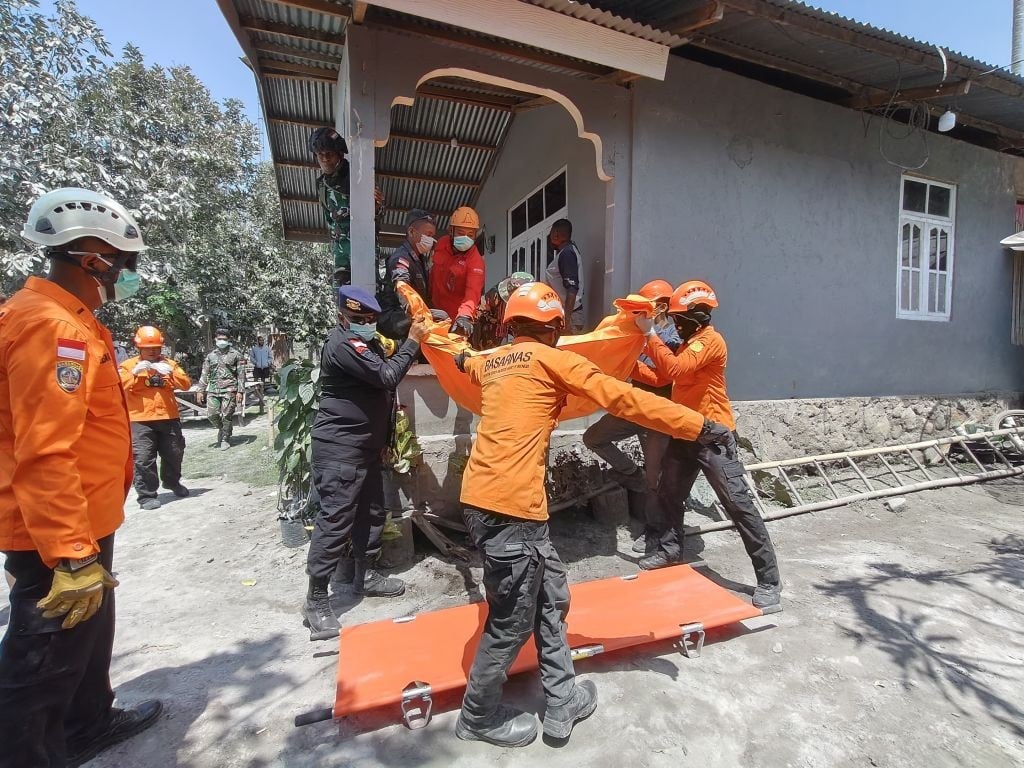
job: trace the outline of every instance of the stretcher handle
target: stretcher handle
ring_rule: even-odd
[[[294,719],[294,726],[298,727],[328,720],[333,719],[333,708],[329,707],[325,707],[296,715]]]

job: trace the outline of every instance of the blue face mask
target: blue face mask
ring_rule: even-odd
[[[123,268],[113,286],[114,292],[113,302],[123,300],[135,295],[141,289],[141,280],[137,272]]]
[[[473,238],[463,235],[461,235],[454,238],[452,242],[455,249],[461,252],[467,251],[473,246],[474,242]]]
[[[364,323],[349,322],[349,330],[365,340],[369,341],[373,339],[376,333],[377,327],[377,323],[375,322],[362,324]]]

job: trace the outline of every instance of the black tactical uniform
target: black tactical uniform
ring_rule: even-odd
[[[378,285],[377,299],[381,307],[381,313],[379,322],[381,333],[389,338],[400,339],[406,336],[411,322],[400,301],[395,285],[398,280],[406,282],[420,295],[429,306],[430,301],[428,282],[429,269],[426,257],[419,254],[407,239],[387,259],[385,273]]]

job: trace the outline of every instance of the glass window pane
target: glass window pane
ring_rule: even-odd
[[[928,279],[927,287],[928,297],[928,306],[927,311],[930,313],[936,313],[936,302],[938,275],[933,272],[928,272]]]
[[[924,213],[926,209],[926,201],[928,185],[922,182],[906,179],[904,181],[903,210]]]
[[[938,269],[938,250],[939,228],[931,228],[929,231],[928,251],[929,257],[929,269],[934,270]]]
[[[940,276],[938,287],[938,298],[936,304],[936,311],[945,314],[948,310],[946,300],[948,279],[948,275]]]
[[[526,204],[524,203],[513,209],[511,216],[511,237],[516,237],[527,229],[527,225]]]
[[[950,217],[950,206],[951,190],[947,188],[933,185],[929,185],[928,208],[928,214],[936,216]]]
[[[921,227],[915,225],[912,227],[911,258],[911,267],[914,269],[920,269],[921,265],[921,249],[922,245],[921,240]]]
[[[545,202],[545,217],[549,217],[561,210],[566,204],[566,174],[562,173],[546,185],[544,190]]]
[[[544,207],[543,190],[540,190],[530,196],[527,202],[527,211],[528,225],[531,227],[543,221],[544,217]]]
[[[948,271],[947,266],[948,254],[949,236],[947,230],[941,230],[940,232],[938,248],[938,263],[937,267],[940,271],[944,272]]]
[[[911,272],[911,285],[910,310],[916,312],[920,310],[921,303],[920,298],[920,272],[915,270]]]
[[[901,251],[901,267],[910,267],[911,235],[911,224],[904,224],[902,228]]]
[[[912,276],[910,270],[901,270],[900,275],[900,302],[899,306],[901,310],[910,311],[910,283]]]

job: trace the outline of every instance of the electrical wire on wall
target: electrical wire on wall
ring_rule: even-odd
[[[901,102],[896,99],[902,90],[902,63],[897,59],[896,63],[898,68],[897,81],[889,100],[880,114],[878,145],[880,155],[887,163],[904,171],[920,170],[930,161],[930,149],[928,145],[927,131],[930,118],[929,108],[926,104],[918,102]],[[886,137],[894,141],[901,142],[909,141],[915,135],[919,136],[924,156],[920,163],[908,165],[890,158],[885,152],[885,141]],[[896,120],[896,113],[906,109],[906,121]],[[864,125],[866,135],[870,125],[870,115]],[[899,130],[895,130],[899,126],[903,127]]]

